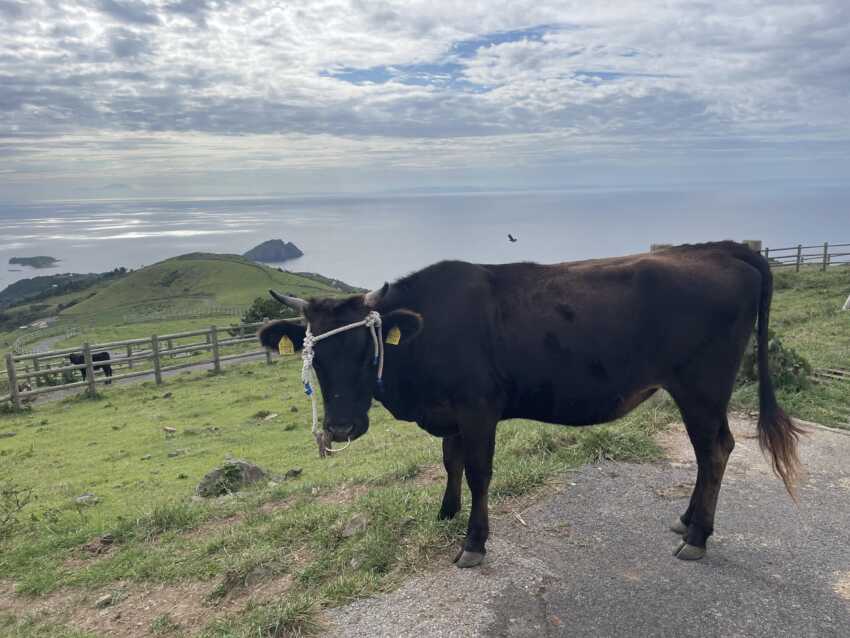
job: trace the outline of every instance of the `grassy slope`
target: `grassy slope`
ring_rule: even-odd
[[[811,267],[798,273],[788,270],[775,270],[775,290],[771,316],[771,327],[785,344],[795,349],[807,359],[813,367],[836,367],[850,369],[850,312],[840,311],[850,292],[850,268],[836,266],[825,273]],[[780,388],[777,392],[780,402],[787,411],[797,417],[833,426],[850,427],[850,383],[837,382],[814,385],[801,393]],[[741,407],[753,408],[757,406],[757,394],[754,385],[737,390],[735,401]]]
[[[200,309],[212,305],[248,305],[257,297],[266,295],[269,288],[274,287],[305,297],[333,293],[334,289],[323,283],[254,263],[237,256],[194,254],[166,260],[140,270],[104,289],[97,295],[65,311],[63,317],[86,316],[121,313],[134,313],[143,314],[163,311]]]
[[[119,280],[78,293],[48,299],[42,302],[53,308],[72,299],[84,299],[59,314],[59,321],[51,327],[51,332],[70,326],[81,328],[82,332],[66,342],[59,342],[56,347],[70,346],[86,341],[95,343],[183,331],[215,324],[222,325],[238,321],[238,317],[207,317],[199,319],[172,318],[173,313],[200,311],[215,306],[248,306],[255,298],[268,295],[267,290],[272,287],[304,297],[340,294],[339,290],[321,279],[284,272],[229,255],[191,254],[163,261],[134,272]],[[13,342],[16,332],[0,336],[0,344]]]
[[[798,273],[788,270],[775,273],[775,295],[770,325],[786,341],[805,356],[816,367],[835,367],[850,368],[850,312],[840,311],[850,292],[850,267],[836,267],[824,273],[808,269]]]
[[[390,586],[416,566],[449,560],[464,525],[465,513],[453,522],[436,522],[442,490],[442,469],[435,480],[425,480],[422,470],[440,465],[440,443],[411,424],[395,422],[380,406],[373,409],[370,433],[342,455],[319,461],[307,422],[309,408],[298,387],[299,360],[293,357],[276,365],[248,364],[216,376],[197,373],[179,377],[160,389],[149,384],[106,390],[102,400],[69,400],[41,406],[29,414],[0,417],[0,430],[19,432],[13,439],[0,439],[0,474],[37,489],[37,501],[28,508],[26,525],[0,545],[0,574],[17,582],[18,591],[41,596],[62,587],[88,590],[155,582],[202,583],[213,603],[261,567],[265,580],[291,573],[296,585],[276,603],[227,617],[206,628],[209,636],[243,636],[272,621],[308,622],[316,605],[333,605]],[[656,451],[647,433],[673,416],[669,403],[648,405],[615,426],[578,430],[525,422],[509,422],[500,427],[493,493],[494,508],[542,484],[545,479],[564,468],[601,457],[648,458]],[[301,478],[263,487],[235,500],[198,504],[189,499],[200,477],[228,455],[249,459],[281,474],[294,467],[303,468]],[[101,560],[80,550],[82,544],[107,531],[116,535],[117,547]],[[346,539],[339,531],[354,512],[367,512],[371,522],[367,531]],[[200,534],[185,534],[209,519],[219,519],[239,514],[239,522]],[[73,498],[87,492],[95,493],[101,501],[93,507],[76,506]],[[286,509],[259,509],[260,503],[289,503]],[[261,410],[280,413],[269,421],[254,417]],[[163,426],[177,427],[178,435],[166,439]],[[6,619],[11,628],[21,619]]]

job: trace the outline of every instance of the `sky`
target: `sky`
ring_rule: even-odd
[[[775,0],[595,2],[586,1],[289,0],[285,2],[213,0],[0,0],[0,201],[121,197],[178,197],[466,189],[529,189],[698,183],[774,183],[779,190],[792,182],[845,183],[850,177],[850,8],[848,0]]]

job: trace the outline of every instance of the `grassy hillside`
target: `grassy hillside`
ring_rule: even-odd
[[[841,311],[842,306],[850,294],[850,267],[835,267],[824,273],[813,269],[805,269],[798,274],[790,270],[776,271],[775,276],[775,288],[771,327],[799,351],[816,367],[833,367],[850,368],[850,311]]]
[[[850,267],[835,267],[824,273],[812,266],[797,273],[789,269],[775,270],[775,289],[771,315],[771,327],[784,344],[793,348],[815,368],[832,367],[850,369],[850,311],[840,310],[850,292]],[[850,383],[837,381],[814,384],[802,391],[779,387],[777,393],[781,404],[791,415],[827,425],[846,427],[850,424]],[[741,387],[736,393],[735,402],[738,407],[756,409],[758,404],[756,386]]]
[[[332,294],[339,291],[328,284],[300,275],[282,272],[266,266],[253,263],[237,256],[203,254],[199,253],[173,258],[136,271],[102,290],[92,297],[62,313],[63,317],[123,313],[145,314],[170,311],[202,309],[214,305],[248,305],[258,296],[265,296],[271,286],[304,297]]]
[[[464,528],[468,508],[453,522],[436,521],[444,482],[439,442],[411,424],[395,422],[380,406],[372,409],[370,432],[340,455],[320,461],[308,425],[309,406],[299,388],[300,359],[293,356],[274,365],[248,364],[214,376],[198,373],[184,375],[159,388],[149,384],[105,390],[101,400],[68,400],[41,406],[29,414],[0,416],[0,431],[16,431],[17,436],[0,440],[0,483],[34,489],[35,500],[18,516],[20,524],[0,542],[0,632],[23,637],[75,635],[61,625],[71,625],[96,635],[241,636],[294,635],[313,626],[319,607],[338,604],[392,586],[412,570],[437,563],[449,564]],[[516,420],[500,427],[491,505],[495,514],[510,512],[513,502],[564,468],[600,458],[645,459],[656,454],[649,433],[674,416],[667,403],[648,405],[614,426],[576,430]],[[200,501],[191,497],[200,478],[230,455],[254,461],[279,476],[296,467],[303,471],[297,478],[276,478],[240,495]],[[111,595],[111,610],[95,611],[94,600]],[[94,505],[81,505],[74,499],[88,492],[99,498]],[[27,611],[43,605],[51,611],[28,622]],[[367,522],[352,532],[344,529],[356,517]],[[111,533],[113,541],[105,550],[98,538]],[[164,425],[178,430],[172,437],[164,432]],[[271,625],[287,630],[268,634]]]
[[[34,315],[31,303],[3,310],[11,317],[9,325],[16,327],[39,316],[58,316],[58,322],[51,326],[50,334],[62,332],[67,327],[79,328],[81,332],[67,341],[57,342],[56,348],[83,342],[102,342],[182,331],[204,326],[238,321],[238,316],[220,317],[183,318],[193,313],[208,313],[218,307],[248,306],[256,297],[266,297],[269,287],[304,297],[346,294],[356,290],[342,282],[306,273],[286,273],[270,267],[253,263],[238,256],[195,253],[170,259],[130,273],[114,281],[99,283],[87,290],[39,300],[39,307]],[[13,330],[0,334],[0,346],[9,344],[24,331]],[[39,339],[41,334],[33,333],[31,341]]]

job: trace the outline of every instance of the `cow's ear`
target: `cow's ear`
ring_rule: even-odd
[[[264,347],[278,351],[283,354],[296,351],[301,350],[303,346],[303,342],[306,330],[305,326],[290,320],[278,320],[266,324],[261,327],[257,334],[259,341]]]
[[[410,310],[404,309],[399,309],[388,313],[382,316],[382,327],[385,343],[392,345],[398,345],[406,343],[418,336],[422,329],[424,321],[421,315]]]

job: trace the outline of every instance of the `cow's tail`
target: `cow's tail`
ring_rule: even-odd
[[[768,351],[769,315],[773,291],[773,278],[768,261],[759,254],[746,248],[739,256],[761,273],[761,287],[757,327],[757,342],[759,389],[759,408],[758,435],[760,447],[770,453],[770,459],[774,471],[783,481],[791,497],[795,499],[795,485],[801,470],[797,448],[798,439],[805,432],[786,415],[777,402],[769,368]]]

